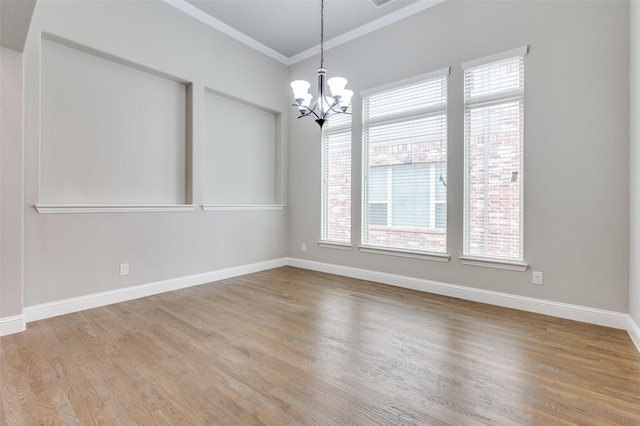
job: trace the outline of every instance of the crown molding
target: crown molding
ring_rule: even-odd
[[[287,57],[206,13],[183,0],[162,0],[166,3],[219,31],[252,48],[284,64],[289,66],[319,54],[320,49],[319,44],[313,47],[290,57]],[[345,33],[339,36],[324,42],[324,51],[328,50],[354,40],[367,34],[430,8],[446,0],[419,0],[414,3]]]
[[[206,13],[183,0],[162,0],[166,3],[196,19],[246,45],[282,63],[286,65],[290,65],[289,58],[263,44]]]

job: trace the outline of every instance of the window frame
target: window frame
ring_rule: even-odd
[[[524,261],[524,181],[523,177],[524,163],[524,58],[528,53],[529,45],[466,62],[462,64],[464,83],[463,87],[464,105],[464,183],[463,196],[464,200],[463,223],[463,255],[459,257],[463,264],[477,266],[481,266],[520,271],[525,271],[528,266]],[[471,195],[470,174],[470,113],[473,109],[491,104],[492,106],[507,105],[514,102],[518,102],[519,150],[519,168],[517,172],[517,180],[519,187],[519,197],[518,248],[517,257],[503,256],[485,252],[481,253],[475,252],[470,249],[471,239],[470,231],[471,227],[470,202]],[[485,67],[514,59],[519,62],[518,86],[515,91],[506,91],[474,98],[468,96],[467,74],[477,67]]]
[[[351,247],[352,243],[352,199],[352,128],[352,114],[338,114],[330,120],[326,122],[321,131],[321,220],[320,239],[317,243],[322,247],[331,247],[335,246],[338,248]],[[327,160],[330,153],[331,147],[327,146],[332,142],[332,137],[347,136],[347,140],[342,143],[347,143],[349,155],[348,162],[348,176],[349,192],[348,196],[349,200],[348,237],[344,239],[329,238],[330,234],[330,194],[328,186],[329,175],[332,171],[332,164]]]
[[[368,180],[369,170],[369,148],[367,134],[368,127],[388,121],[383,118],[375,118],[369,119],[365,105],[369,97],[387,92],[398,90],[435,79],[439,79],[445,86],[444,99],[439,108],[428,107],[425,111],[421,110],[411,113],[402,110],[393,118],[389,122],[411,121],[430,114],[444,114],[444,142],[448,145],[448,99],[449,95],[448,84],[448,77],[450,73],[450,66],[439,70],[361,92],[363,104],[362,130],[363,134],[362,140],[361,235],[360,252],[400,256],[447,262],[450,258],[447,252],[448,248],[446,220],[446,208],[445,212],[445,228],[436,227],[435,213],[437,204],[446,203],[446,189],[445,193],[445,200],[438,199],[433,187],[434,182],[429,181],[430,191],[428,208],[433,217],[429,218],[428,232],[444,235],[444,250],[440,251],[417,248],[372,244],[368,238],[369,217],[370,211],[368,207],[372,201],[383,202],[383,200],[369,200],[369,185]],[[392,179],[392,168],[400,164],[390,164],[382,166],[387,168],[387,223],[389,228],[405,228],[401,226],[392,225],[393,221],[393,208],[391,188],[393,184]],[[429,165],[429,176],[433,177],[436,172],[434,165],[444,163],[446,172],[448,146],[445,147],[444,159],[424,162]]]

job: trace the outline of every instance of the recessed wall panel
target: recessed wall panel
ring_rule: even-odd
[[[205,204],[275,204],[276,142],[276,113],[207,91],[205,95],[206,107],[205,174]]]
[[[41,202],[63,204],[180,204],[185,203],[186,101],[186,85],[182,83],[51,40],[42,38],[41,106]]]

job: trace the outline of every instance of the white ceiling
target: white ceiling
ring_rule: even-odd
[[[320,0],[163,0],[169,4],[248,45],[288,65],[295,63],[319,53],[320,31]],[[376,8],[372,0],[325,0],[324,13],[324,46],[327,50],[440,3],[445,0],[392,0]],[[0,45],[22,51],[36,0],[0,0],[1,12],[1,24]]]
[[[319,53],[320,31],[320,0],[164,0],[169,4],[250,46],[288,65]],[[325,50],[353,39],[428,8],[445,0],[393,0],[377,8],[371,0],[325,0],[324,11],[324,30]]]

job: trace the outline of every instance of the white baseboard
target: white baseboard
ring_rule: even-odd
[[[638,350],[639,352],[640,350],[640,326],[629,316],[628,322],[628,326],[627,330],[633,342]]]
[[[131,287],[99,293],[32,306],[24,307],[24,315],[26,322],[30,322],[75,312],[130,300],[166,292],[217,281],[247,274],[280,267],[287,264],[287,258],[282,258],[257,263],[172,279]]]
[[[628,314],[539,299],[451,284],[349,267],[293,258],[289,258],[288,265],[296,267],[360,279],[447,296],[547,315],[589,323],[620,329],[628,330],[630,318]],[[640,333],[636,333],[639,337]]]
[[[628,314],[533,298],[422,279],[362,269],[293,258],[282,258],[272,260],[152,283],[37,305],[25,307],[23,315],[0,318],[0,336],[25,331],[27,323],[56,316],[126,301],[183,288],[199,285],[288,265],[295,267],[360,279],[447,296],[563,318],[615,328],[627,330],[636,347],[640,350],[640,328]]]
[[[20,332],[26,330],[26,321],[24,315],[18,315],[9,317],[0,318],[0,336],[3,336]]]

